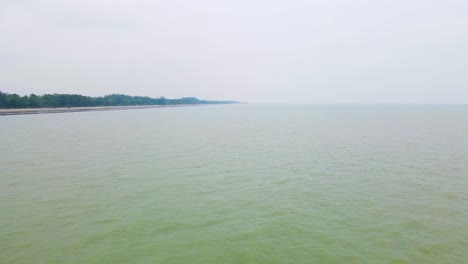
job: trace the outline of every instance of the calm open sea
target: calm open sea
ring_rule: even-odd
[[[0,263],[359,263],[468,263],[468,106],[401,105],[270,105],[241,104],[234,105],[15,116],[0,116]]]

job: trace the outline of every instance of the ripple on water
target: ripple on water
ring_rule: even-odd
[[[6,117],[1,119],[0,142],[0,199],[0,254],[6,263],[287,263],[463,263],[466,257],[468,162],[468,126],[466,109],[422,106],[407,107],[391,106],[274,106],[241,105],[198,108],[184,108]],[[451,122],[456,123],[457,130],[451,129]],[[434,117],[429,120],[421,115]]]

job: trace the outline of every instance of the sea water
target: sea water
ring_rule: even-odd
[[[338,105],[238,104],[232,105],[13,116],[0,116],[0,263],[468,263],[468,107],[463,105]]]

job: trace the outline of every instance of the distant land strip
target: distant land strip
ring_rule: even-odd
[[[77,112],[96,111],[122,110],[140,109],[157,108],[179,107],[190,106],[200,106],[215,105],[213,104],[179,104],[175,105],[148,105],[126,106],[111,106],[89,107],[78,107],[56,108],[27,108],[5,109],[0,109],[0,116],[13,115],[38,114],[59,113]]]
[[[121,110],[178,106],[212,105],[213,104],[228,104],[239,103],[235,101],[216,101],[200,100],[194,97],[186,97],[178,99],[168,99],[164,97],[153,98],[145,96],[132,96],[120,94],[113,94],[100,97],[93,97],[74,94],[52,94],[36,95],[34,94],[22,96],[15,94],[4,93],[0,91],[0,115],[36,114],[43,113],[56,113],[71,112],[94,111],[117,110]]]

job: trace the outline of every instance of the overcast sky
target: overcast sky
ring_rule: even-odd
[[[19,94],[76,93],[95,96],[116,93],[139,95],[175,97],[194,96],[205,99],[228,99],[252,102],[374,103],[468,103],[468,0],[237,0],[233,1],[207,0],[128,1],[80,0],[0,0],[0,91]]]

